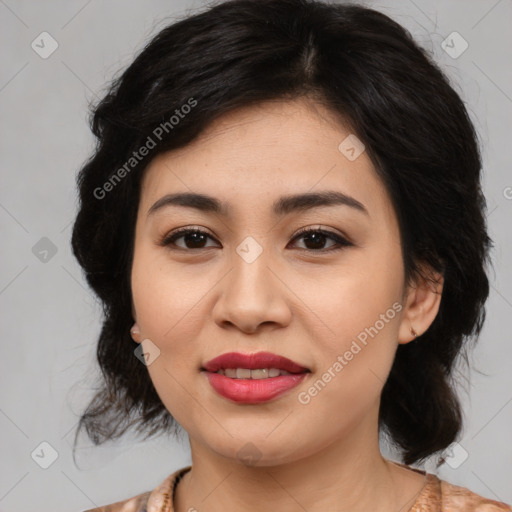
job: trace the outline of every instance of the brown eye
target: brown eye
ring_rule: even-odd
[[[303,249],[318,252],[325,252],[334,250],[338,250],[344,247],[353,246],[353,244],[344,238],[337,234],[332,232],[317,228],[306,228],[302,230],[294,237],[293,241],[300,239],[304,239],[306,247]],[[326,249],[323,247],[328,239],[332,239],[335,243]]]
[[[204,245],[207,243],[208,238],[214,239],[206,232],[198,229],[185,228],[174,232],[168,235],[162,240],[161,245],[166,246],[174,245],[182,249],[195,249],[210,248]],[[180,239],[184,239],[184,247],[175,242]]]

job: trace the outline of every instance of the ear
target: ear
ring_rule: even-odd
[[[404,294],[405,300],[401,322],[399,327],[398,338],[398,344],[405,344],[414,340],[428,329],[434,320],[439,310],[441,300],[444,281],[444,276],[440,273],[434,271],[429,267],[424,267],[426,275],[408,286]],[[417,334],[415,337],[411,332],[412,327]]]

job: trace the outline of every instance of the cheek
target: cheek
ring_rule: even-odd
[[[132,294],[138,323],[144,336],[154,340],[158,344],[164,346],[170,345],[178,338],[182,339],[187,334],[191,338],[198,326],[201,308],[201,300],[214,284],[214,280],[210,283],[200,270],[189,268],[179,265],[171,265],[164,252],[155,254],[151,249],[142,247],[135,252],[132,270]]]
[[[302,413],[301,419],[308,428],[314,428],[318,418],[330,418],[335,425],[331,425],[333,435],[338,435],[356,426],[379,402],[381,392],[390,370],[395,356],[401,305],[390,293],[377,293],[373,288],[365,288],[365,294],[354,284],[353,288],[349,286],[343,289],[347,294],[340,292],[329,301],[325,301],[322,318],[331,330],[322,329],[323,335],[312,336],[311,348],[316,362],[315,375],[307,387],[301,389],[298,398],[299,407],[298,412]]]
[[[317,341],[310,346],[315,352],[315,359],[322,362],[318,369],[320,373],[327,371],[336,374],[338,382],[344,380],[343,386],[362,386],[366,383],[377,391],[386,379],[395,355],[402,308],[401,299],[401,259],[393,252],[384,250],[377,254],[367,253],[367,257],[348,266],[349,270],[334,272],[318,286],[303,288],[302,296],[308,297],[307,306],[316,313],[321,322],[314,322],[315,327],[309,334],[310,338]],[[341,363],[337,356],[343,357]]]
[[[157,254],[149,248],[140,247],[135,251],[132,269],[132,294],[137,319],[143,338],[148,338],[158,347],[159,355],[147,368],[157,392],[165,405],[179,421],[181,417],[180,411],[186,411],[188,395],[184,390],[190,377],[195,374],[199,375],[199,370],[204,352],[198,344],[201,339],[201,328],[209,311],[204,310],[208,297],[207,293],[215,284],[216,280],[211,280],[203,272],[183,266],[171,265],[164,254]]]
[[[200,362],[197,358],[197,351],[194,345],[194,339],[198,339],[200,323],[200,310],[198,302],[204,293],[201,288],[190,282],[190,277],[175,269],[170,272],[166,263],[143,248],[139,248],[134,255],[132,270],[132,292],[137,321],[144,339],[149,338],[158,348],[159,354],[147,368],[151,380],[157,393],[168,411],[181,423],[186,422],[190,396],[183,390],[187,388],[186,378],[194,372],[199,372]]]

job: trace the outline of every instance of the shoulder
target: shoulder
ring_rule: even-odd
[[[83,511],[84,512],[146,512],[155,510],[159,510],[169,512],[173,512],[172,502],[174,493],[174,487],[184,474],[191,470],[191,465],[177,470],[173,473],[169,475],[154,489],[132,497],[128,499],[100,507]]]
[[[83,512],[146,512],[146,507],[148,500],[150,496],[149,490],[148,492],[135,496],[125,500],[121,501],[108,505],[103,506],[98,508],[90,509]]]
[[[512,507],[508,504],[483,497],[464,487],[454,485],[444,480],[440,480],[440,486],[442,506],[442,512],[453,512],[457,511],[472,512],[512,512]]]
[[[430,473],[426,473],[426,482],[410,512],[512,512],[512,507],[504,502],[489,499],[479,495],[464,487],[455,485],[441,479],[437,475]]]

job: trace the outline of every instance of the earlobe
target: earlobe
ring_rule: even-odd
[[[425,332],[430,326],[438,313],[441,301],[444,279],[443,275],[437,272],[433,273],[431,271],[430,279],[421,279],[416,285],[409,288],[405,307],[398,333],[398,344],[405,344],[415,340]]]
[[[140,338],[140,329],[136,321],[130,330],[130,331],[132,338],[135,342],[140,343],[141,339]]]

